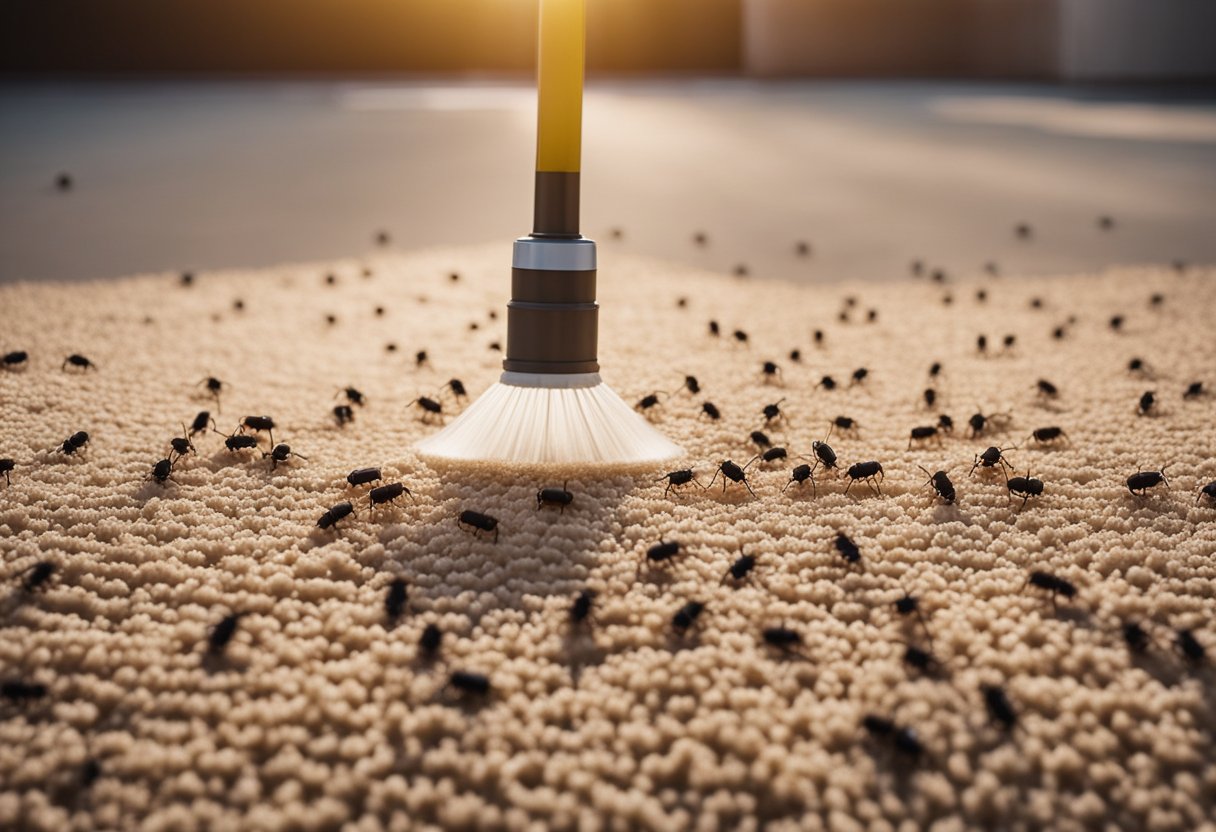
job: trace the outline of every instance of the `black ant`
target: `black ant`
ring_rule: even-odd
[[[1138,471],[1127,478],[1126,483],[1129,492],[1134,496],[1142,497],[1146,495],[1148,489],[1163,484],[1168,488],[1169,484],[1164,472],[1166,465],[1158,471]]]
[[[956,500],[956,490],[946,471],[941,470],[931,473],[922,466],[917,465],[929,478],[926,484],[931,485],[936,494],[947,504],[954,504]]]
[[[943,364],[939,361],[935,361],[930,365],[928,373],[930,378],[937,378],[941,373],[943,369]]]
[[[757,562],[757,558],[753,555],[741,554],[732,564],[727,572],[727,576],[723,578],[723,583],[728,577],[737,581],[744,579],[754,568]]]
[[[343,427],[348,424],[354,421],[355,417],[354,411],[350,405],[342,404],[334,407],[332,410],[333,415],[339,427]]]
[[[680,544],[675,541],[668,541],[660,540],[660,542],[649,547],[646,553],[646,559],[651,562],[664,562],[673,558],[680,552]]]
[[[566,490],[566,483],[563,483],[562,488],[548,487],[538,490],[536,494],[537,510],[544,506],[560,507],[559,513],[563,514],[566,507],[572,504],[574,496],[570,491]]]
[[[923,630],[931,645],[933,640],[925,618],[921,610],[919,598],[906,593],[902,597],[895,600],[894,606],[897,613],[902,616],[915,614]]]
[[[217,408],[217,412],[222,412],[220,396],[224,386],[223,382],[217,378],[209,376],[199,382],[199,386],[205,386],[208,393],[214,398]]]
[[[828,435],[823,441],[812,441],[812,450],[818,462],[816,464],[822,464],[828,470],[838,470],[837,463],[837,454],[826,441],[830,436],[831,428]]]
[[[987,335],[981,334],[976,338],[976,349],[979,354],[986,354],[988,342],[987,340]]]
[[[830,391],[834,390],[838,385],[834,378],[829,375],[824,375],[814,387],[823,387],[825,390]]]
[[[681,389],[687,390],[690,393],[695,395],[700,393],[701,389],[698,379],[692,375],[685,375]]]
[[[843,432],[851,433],[855,437],[859,429],[859,424],[855,419],[845,416],[836,416],[830,423],[830,428],[836,428]]]
[[[1195,637],[1193,632],[1189,629],[1181,629],[1176,632],[1175,645],[1184,658],[1193,665],[1198,665],[1206,659],[1206,650]]]
[[[183,426],[183,435],[180,437],[175,437],[170,440],[171,453],[170,457],[176,456],[178,460],[190,453],[197,453],[195,448],[190,440],[191,433]]]
[[[443,631],[433,622],[427,624],[420,636],[419,641],[419,649],[429,658],[433,658],[438,652],[442,643]]]
[[[720,334],[720,326],[716,320],[710,320],[708,323],[708,330],[710,335],[717,338]]]
[[[1027,584],[1046,591],[1050,593],[1053,607],[1055,606],[1057,594],[1071,600],[1076,596],[1077,592],[1075,585],[1065,579],[1044,571],[1032,571],[1027,580]]]
[[[739,328],[733,331],[733,337],[737,343],[740,343],[746,345],[749,343],[749,337],[747,333]]]
[[[48,692],[47,686],[40,683],[32,683],[19,680],[5,680],[0,685],[0,697],[11,702],[22,703],[30,702],[44,698]]]
[[[1199,398],[1205,394],[1204,385],[1203,381],[1196,381],[1189,384],[1182,396],[1184,400],[1191,400]]]
[[[693,626],[705,608],[705,604],[697,601],[690,601],[685,604],[673,615],[672,622],[672,627],[682,635],[692,626]]]
[[[846,562],[853,564],[860,562],[861,556],[858,546],[847,536],[839,531],[834,539],[834,546],[837,551]]]
[[[483,513],[470,510],[463,510],[458,517],[458,524],[462,529],[466,526],[470,527],[474,536],[479,536],[481,532],[494,533],[493,543],[498,543],[499,529],[499,523],[498,519]]]
[[[1002,344],[1004,350],[1008,352],[1013,349],[1016,345],[1017,336],[1013,334],[1008,334],[1003,337]]]
[[[898,753],[916,760],[925,752],[914,728],[897,726],[892,720],[874,715],[866,715],[863,719],[862,725],[869,735],[876,740],[890,743],[892,748]]]
[[[762,375],[766,384],[775,381],[780,382],[782,376],[781,369],[774,361],[764,361],[762,365]]]
[[[595,597],[595,591],[588,589],[582,589],[575,598],[570,608],[570,616],[572,621],[576,624],[583,623],[590,615]]]
[[[758,430],[750,432],[749,439],[761,449],[767,449],[773,447],[771,440],[764,432]]]
[[[968,424],[970,431],[970,438],[974,439],[984,435],[991,422],[997,421],[998,419],[1007,418],[1009,414],[985,415],[979,410],[968,419]]]
[[[938,397],[937,391],[933,388],[926,388],[922,393],[922,398],[926,408],[930,410],[934,409],[936,405]]]
[[[981,689],[987,711],[991,720],[998,723],[1006,730],[1012,729],[1016,725],[1017,715],[1004,689],[999,686],[991,685],[984,685]]]
[[[937,445],[942,445],[938,426],[919,426],[911,429],[907,449],[910,450],[914,442],[923,442],[933,438],[937,439]]]
[[[263,458],[271,457],[272,463],[272,471],[276,469],[278,463],[284,462],[290,457],[295,457],[308,461],[306,456],[294,452],[288,444],[281,443],[274,446],[270,452],[263,452]]]
[[[866,480],[880,497],[881,491],[879,485],[885,477],[885,473],[881,464],[876,461],[868,461],[854,464],[847,469],[846,474],[850,480],[845,491],[846,495],[853,484],[859,480]],[[877,475],[878,480],[874,481]]]
[[[1029,439],[1041,444],[1052,443],[1062,438],[1067,439],[1068,437],[1066,433],[1063,429],[1056,426],[1051,426],[1034,430]]]
[[[1124,315],[1115,315],[1110,318],[1108,323],[1111,329],[1116,332],[1121,331],[1125,320]]]
[[[84,431],[77,431],[62,443],[60,450],[64,455],[72,455],[81,450],[91,442],[90,437],[88,433]]]
[[[359,390],[351,386],[347,386],[336,394],[338,396],[346,395],[345,396],[350,404],[361,406],[365,406],[366,402],[366,396]]]
[[[954,426],[954,422],[951,416],[943,413],[938,416],[937,426],[942,434],[953,435]]]
[[[78,354],[70,354],[64,361],[61,366],[61,370],[66,370],[69,366],[80,369],[83,373],[89,370],[98,370],[97,365],[85,356]]]
[[[709,401],[701,403],[701,414],[708,416],[711,420],[716,421],[720,419],[721,415],[720,411],[716,405]]]
[[[930,651],[921,648],[913,645],[905,645],[905,650],[903,658],[904,662],[922,673],[927,673],[932,670],[937,668],[938,662]]]
[[[764,628],[761,633],[762,638],[765,644],[778,650],[785,654],[797,654],[797,649],[803,645],[801,633],[782,626]]]
[[[1150,640],[1148,634],[1141,625],[1135,622],[1127,622],[1122,625],[1121,632],[1123,639],[1131,651],[1137,653],[1143,653],[1148,647]]]
[[[15,369],[26,364],[29,357],[27,351],[14,351],[4,354],[2,360],[3,366],[7,369]]]
[[[713,477],[708,487],[712,487],[720,473],[723,478],[723,492],[724,494],[727,486],[727,480],[737,483],[742,483],[753,497],[756,496],[745,476],[746,469],[752,462],[742,468],[730,460],[724,460],[720,464]]]
[[[1155,391],[1147,391],[1138,399],[1137,410],[1137,415],[1143,416],[1148,415],[1154,406],[1156,399]]]
[[[56,570],[55,564],[49,561],[39,561],[26,570],[26,575],[22,584],[23,590],[27,593],[31,593],[43,587],[50,579]]]
[[[224,617],[214,626],[208,639],[208,650],[214,656],[222,653],[235,635],[242,613],[233,613]]]
[[[491,690],[491,683],[488,677],[483,674],[461,670],[455,670],[449,676],[448,686],[454,688],[462,694],[477,696],[487,696]]]
[[[317,523],[317,527],[323,530],[327,530],[331,528],[336,528],[337,523],[356,512],[352,503],[348,501],[344,501],[333,506],[323,513]]]
[[[275,424],[272,418],[268,416],[247,416],[242,419],[238,429],[242,432],[246,429],[253,430],[256,434],[265,431],[268,433],[270,444],[274,446],[273,431]]]
[[[823,347],[825,340],[825,332],[821,329],[815,329],[812,334],[814,343],[818,347]]]
[[[1019,512],[1024,507],[1031,496],[1039,497],[1044,493],[1044,484],[1042,480],[1030,477],[1028,468],[1026,476],[1007,477],[1007,489],[1011,495],[1023,495],[1023,502],[1019,508]]]
[[[656,482],[661,482],[665,479],[668,483],[663,496],[666,498],[673,488],[677,488],[692,483],[705,490],[705,487],[701,485],[692,469],[683,469],[672,471],[657,479]]]
[[[449,380],[445,388],[451,391],[454,396],[458,399],[467,398],[468,394],[465,386],[460,379],[453,378]]]
[[[442,403],[427,397],[420,397],[406,405],[409,407],[416,404],[422,411],[421,422],[428,423],[432,416],[439,417],[442,423],[443,415]]]
[[[216,433],[225,436],[225,446],[229,452],[235,452],[248,449],[253,449],[258,447],[258,441],[256,436],[251,436],[238,433],[234,433],[230,435],[225,435],[217,430]]]
[[[660,403],[660,394],[656,392],[646,395],[635,404],[634,409],[640,412],[645,412],[656,406]]]
[[[403,614],[407,601],[407,582],[398,576],[390,582],[384,603],[386,616],[390,621],[395,621]]]
[[[790,351],[788,355],[790,361],[794,363],[800,363],[802,358],[801,350],[796,348]]]
[[[403,484],[399,483],[391,483],[373,488],[369,491],[369,511],[377,505],[382,505],[394,502],[398,498],[404,494],[413,500],[412,494],[408,488]]]
[[[1196,499],[1196,505],[1198,505],[1202,497],[1206,496],[1215,503],[1216,501],[1216,480],[1213,480],[1199,489]],[[0,461],[0,469],[3,469],[3,461]],[[11,459],[6,461],[11,463]]]
[[[1014,470],[1004,457],[1003,452],[1011,448],[998,448],[992,445],[982,453],[975,456],[975,460],[969,476],[973,475],[977,467],[992,468],[999,464],[1008,471]]]
[[[356,487],[381,480],[381,469],[369,467],[369,468],[354,469],[346,478],[349,486]]]
[[[808,481],[811,483],[813,496],[817,496],[817,486],[813,474],[813,470],[812,466],[804,463],[796,466],[792,469],[790,479],[782,490],[782,494],[792,485],[796,483],[800,485]]]
[[[189,432],[191,436],[205,431],[210,427],[213,431],[215,428],[215,421],[208,411],[200,411],[196,416],[192,422]]]
[[[781,403],[786,400],[783,398],[776,402],[767,405],[763,408],[762,413],[764,417],[766,425],[773,422],[784,418],[783,414],[780,408]]]
[[[767,449],[753,460],[757,459],[765,463],[768,463],[788,458],[788,452],[786,448],[782,447],[772,447]]]
[[[154,481],[161,485],[167,481],[172,479],[174,460],[170,458],[166,458],[160,460],[154,464],[150,473],[145,479],[145,481]]]
[[[1054,399],[1058,397],[1059,391],[1056,385],[1045,379],[1039,379],[1036,383],[1037,394],[1040,398],[1049,399]]]
[[[4,475],[6,481],[6,485],[11,486],[10,473],[15,469],[16,465],[15,461],[10,458],[0,459],[0,474]]]
[[[426,350],[420,350],[415,353],[415,367],[420,368],[425,365],[429,366],[429,357]]]

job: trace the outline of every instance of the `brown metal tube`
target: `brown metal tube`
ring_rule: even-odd
[[[537,171],[535,177],[533,237],[579,237],[580,173],[574,172]]]

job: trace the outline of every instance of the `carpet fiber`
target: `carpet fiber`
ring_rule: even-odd
[[[0,373],[0,456],[16,461],[9,487],[0,482],[0,678],[0,827],[7,829],[914,829],[1214,829],[1216,504],[1197,490],[1216,477],[1216,396],[1182,397],[1191,382],[1216,383],[1216,273],[1145,268],[1051,279],[986,278],[973,283],[799,286],[725,277],[603,253],[600,276],[602,375],[630,403],[662,390],[651,419],[684,448],[703,485],[724,458],[744,464],[758,452],[748,433],[762,429],[790,458],[748,467],[747,483],[666,491],[661,471],[596,479],[592,470],[539,476],[487,467],[434,471],[416,460],[411,444],[438,428],[412,401],[421,395],[460,408],[444,384],[457,377],[476,397],[499,373],[510,253],[500,247],[198,275],[189,287],[170,274],[83,285],[2,286],[2,351],[28,350],[29,361]],[[227,452],[219,434],[201,433],[164,485],[146,479],[172,439],[204,408],[228,435],[245,415],[271,415],[275,439],[300,454],[272,467],[265,432],[256,451]],[[811,482],[784,487],[837,415],[858,423],[828,438],[841,463],[882,462],[881,492],[818,468]],[[368,465],[413,493],[373,512],[345,475]],[[971,471],[977,452],[999,445],[1017,474],[1043,480],[1042,495],[1011,499],[1000,467]],[[1133,497],[1125,478],[1164,466],[1170,483]],[[466,509],[498,518],[497,542],[457,524]],[[492,687],[483,696],[446,685],[453,670],[483,673]],[[919,467],[948,470],[958,502],[938,500]],[[908,445],[912,427],[936,425],[941,413],[953,416],[954,434]],[[1035,569],[1075,585],[1072,599],[1025,585]],[[345,427],[331,413],[346,385],[366,394]],[[564,486],[574,495],[568,508],[536,507],[537,488]],[[325,532],[316,523],[327,508],[351,498],[358,512]],[[391,622],[384,602],[394,577],[407,584],[404,611]],[[230,612],[241,615],[225,649],[207,648],[216,627]],[[761,631],[782,626],[801,639],[787,651],[765,644]],[[571,602],[585,588],[596,593],[586,622],[571,622]],[[1122,627],[1135,621],[1148,633],[1142,654],[1129,650]],[[661,540],[681,544],[672,559],[648,564],[645,552]],[[1186,629],[1210,658],[1189,661],[1175,642]],[[987,705],[986,685],[1004,690],[1012,725]],[[681,633],[672,618],[690,600],[705,608]],[[433,659],[418,644],[429,623],[444,634]],[[997,418],[974,440],[966,421],[977,410]],[[905,662],[905,644],[932,652],[924,671]],[[834,544],[840,532],[855,542],[861,559],[850,564]],[[743,553],[757,559],[744,579],[723,578]],[[1041,446],[1030,432],[1060,426],[1067,437]],[[70,456],[60,446],[81,429],[92,441]],[[85,355],[96,369],[60,369],[69,353]],[[55,565],[46,581],[28,591],[39,560]],[[221,378],[220,408],[198,382]],[[918,599],[920,616],[896,611],[905,593]],[[778,402],[782,417],[766,425],[763,406]],[[687,373],[699,379],[700,394],[679,389]],[[1145,416],[1137,405],[1148,389],[1157,397]]]

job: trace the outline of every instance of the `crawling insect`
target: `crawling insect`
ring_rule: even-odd
[[[1121,630],[1122,636],[1126,644],[1131,651],[1137,653],[1143,653],[1147,648],[1150,641],[1147,633],[1141,625],[1135,622],[1128,622],[1123,624]]]
[[[869,370],[863,367],[857,369],[852,373],[850,386],[854,386],[863,384],[869,374]],[[872,313],[875,310],[871,310]]]
[[[174,461],[169,458],[164,458],[154,464],[151,471],[145,479],[145,481],[154,481],[162,486],[167,481],[172,479]]]
[[[460,379],[453,378],[449,380],[445,388],[446,389],[450,390],[457,399],[467,398],[467,391],[465,386]]]
[[[548,487],[538,490],[536,494],[537,510],[544,506],[559,507],[559,513],[563,514],[566,507],[572,504],[574,496],[566,487],[564,482],[562,488]]]
[[[824,375],[814,387],[821,387],[829,391],[835,390],[838,385],[834,378],[829,375]]]
[[[797,363],[801,363],[802,355],[800,349],[795,348],[790,351],[788,355],[791,362]]]
[[[991,720],[998,723],[1006,730],[1012,729],[1016,725],[1017,715],[1004,689],[999,686],[991,685],[984,685],[981,689],[987,711]]]
[[[1003,454],[1008,448],[998,448],[994,446],[990,446],[983,453],[976,455],[973,466],[968,476],[973,475],[977,467],[992,468],[999,464],[1008,472],[1013,470],[1011,465],[1007,461]]]
[[[927,409],[932,410],[936,405],[938,396],[937,391],[933,388],[926,388],[922,394],[922,398]]]
[[[1186,661],[1193,665],[1198,665],[1206,659],[1206,651],[1196,638],[1192,630],[1188,629],[1181,629],[1176,632],[1175,645]]]
[[[499,533],[499,523],[498,519],[486,514],[470,510],[463,510],[458,517],[458,525],[462,528],[469,526],[474,536],[479,536],[481,532],[494,533],[493,542],[497,544]]]
[[[954,504],[956,500],[956,490],[946,471],[941,470],[931,473],[922,466],[917,465],[929,478],[926,484],[931,485],[936,494],[947,504]]]
[[[782,494],[792,485],[796,483],[800,485],[808,481],[811,483],[813,496],[817,496],[817,486],[813,474],[813,470],[812,466],[804,463],[796,466],[792,469],[790,479],[782,490]]]
[[[818,347],[822,347],[825,341],[825,332],[821,329],[815,329],[812,334],[814,343]]]
[[[1023,495],[1023,501],[1018,511],[1024,507],[1031,496],[1039,497],[1044,493],[1044,484],[1042,480],[1030,477],[1029,468],[1025,477],[1019,476],[1007,479],[1007,489],[1011,496],[1016,495]]]
[[[264,431],[268,433],[270,444],[274,446],[273,431],[275,424],[272,418],[268,416],[247,416],[242,419],[238,429],[243,433],[245,429],[250,429],[257,433]]]
[[[426,350],[420,350],[415,353],[415,367],[420,368],[425,365],[429,366],[429,356]]]
[[[902,616],[912,615],[916,615],[921,627],[932,646],[933,639],[926,620],[921,610],[920,603],[920,599],[909,594],[905,593],[901,598],[896,599],[894,606],[897,613]]]
[[[976,349],[978,353],[985,354],[987,350],[988,342],[986,334],[981,334],[977,336],[976,343]]]
[[[984,435],[992,421],[1003,418],[1007,418],[1009,414],[990,415],[986,415],[977,409],[977,412],[970,417],[968,421],[968,425],[970,430],[970,438],[974,439]]]
[[[231,613],[223,618],[214,626],[208,639],[208,649],[211,654],[217,655],[222,653],[235,635],[242,613]]]
[[[922,672],[926,672],[935,667],[937,663],[931,652],[919,647],[912,645],[906,645],[903,660],[905,663]]]
[[[781,369],[774,361],[764,361],[761,368],[763,378],[765,383],[771,383],[775,381],[780,381],[781,377]]]
[[[710,320],[708,323],[708,331],[711,336],[716,337],[720,336],[720,327],[719,323],[715,320]]]
[[[762,413],[764,417],[766,425],[778,420],[784,418],[780,405],[786,400],[783,398],[776,402],[766,405],[763,409]]]
[[[704,491],[705,487],[701,485],[692,469],[683,469],[672,471],[657,479],[656,482],[668,481],[663,497],[667,497],[673,488],[678,488],[686,485],[690,483],[694,483]]]
[[[386,616],[389,621],[396,621],[403,614],[407,601],[407,582],[398,576],[390,582],[384,603]]]
[[[785,652],[790,652],[802,645],[802,636],[798,632],[783,626],[767,627],[762,630],[762,638],[765,644]]]
[[[11,486],[10,473],[15,469],[16,465],[15,461],[10,458],[0,459],[0,474],[4,475],[6,481],[6,485]]]
[[[1206,496],[1211,502],[1216,502],[1216,480],[1213,480],[1199,489],[1196,499],[1196,505],[1198,505],[1201,499]],[[0,461],[0,469],[3,469],[3,461]],[[11,463],[11,459],[6,461]]]
[[[26,574],[21,586],[25,592],[31,593],[45,586],[56,570],[54,563],[47,561],[39,561],[26,570]]]
[[[401,483],[391,483],[373,488],[369,491],[369,510],[375,506],[391,503],[404,494],[413,500],[412,494],[408,488]]]
[[[457,670],[450,673],[448,685],[462,694],[477,696],[487,696],[491,690],[491,683],[488,677],[482,674],[463,670]]]
[[[928,374],[930,378],[937,378],[941,373],[943,369],[943,364],[939,361],[935,361],[929,366]]]
[[[284,443],[281,443],[274,446],[270,452],[263,452],[262,458],[271,458],[271,467],[273,472],[279,463],[284,462],[291,457],[303,459],[307,461],[307,457],[293,451],[289,445]]]
[[[1138,471],[1127,478],[1126,483],[1129,492],[1134,496],[1142,497],[1146,495],[1148,489],[1163,484],[1169,489],[1169,484],[1164,472],[1166,465],[1158,471]]]
[[[660,403],[659,393],[652,393],[645,396],[635,404],[634,409],[640,412],[644,412],[649,410],[656,406]]]
[[[812,451],[817,460],[816,465],[821,464],[828,470],[838,470],[836,453],[827,442],[825,436],[825,440],[812,442]]]
[[[1054,426],[1035,429],[1027,440],[1043,444],[1052,443],[1062,438],[1067,439],[1068,437],[1066,433],[1061,427]]]
[[[880,484],[885,477],[885,473],[881,464],[876,461],[867,461],[854,464],[847,469],[846,475],[850,480],[846,487],[845,495],[857,480],[864,480],[881,496]]]
[[[575,598],[570,608],[570,616],[572,621],[576,624],[584,622],[590,615],[595,597],[595,591],[588,589],[582,589]]]
[[[16,369],[27,364],[29,357],[27,351],[12,351],[5,354],[2,359],[3,366],[7,369]]]
[[[907,449],[910,450],[914,442],[923,442],[932,439],[936,439],[939,446],[941,445],[941,438],[939,434],[939,428],[936,426],[919,426],[911,429]]]
[[[783,447],[772,447],[767,449],[756,458],[765,463],[771,462],[787,458],[788,454],[787,449]]]
[[[81,450],[90,443],[90,437],[88,433],[84,431],[79,431],[74,433],[61,444],[60,451],[66,455],[72,455]]]
[[[353,405],[365,406],[366,402],[366,396],[359,390],[351,386],[346,386],[335,395],[340,396],[345,395],[348,402]]]
[[[837,416],[830,422],[830,428],[838,429],[843,433],[849,433],[856,436],[860,426],[856,420],[850,417],[844,416]]]
[[[1116,332],[1121,331],[1125,320],[1124,315],[1114,315],[1109,320],[1109,325],[1112,330]]]
[[[841,532],[837,532],[834,541],[834,546],[837,551],[845,561],[851,564],[858,563],[861,559],[860,551],[857,545],[847,536]]]
[[[943,413],[938,416],[937,428],[942,434],[949,435],[953,435],[954,426],[954,422],[951,416]]]
[[[323,513],[317,522],[317,527],[323,530],[327,530],[331,528],[336,528],[338,522],[355,513],[354,505],[348,501],[344,501],[333,506]]]
[[[258,442],[256,436],[251,436],[238,433],[225,436],[225,446],[228,451],[233,452],[244,450],[258,448]]]
[[[672,619],[672,627],[681,634],[685,633],[697,620],[705,608],[704,603],[696,601],[690,601],[681,607],[674,615]]]
[[[1156,398],[1155,391],[1145,391],[1138,400],[1137,409],[1137,415],[1142,416],[1148,415],[1154,406]]]
[[[749,337],[747,333],[739,328],[733,331],[733,337],[737,343],[741,343],[747,345],[749,341]]]
[[[407,405],[407,407],[417,405],[422,412],[421,421],[427,424],[432,417],[438,417],[442,423],[443,415],[443,408],[441,403],[428,397],[419,397]]]
[[[729,569],[726,576],[723,579],[723,583],[729,578],[739,581],[746,577],[754,568],[757,562],[757,558],[753,555],[741,554],[734,562]]]
[[[209,426],[213,431],[215,428],[215,421],[208,411],[200,411],[196,416],[192,422],[189,431],[191,437],[201,432],[205,432]]]
[[[355,487],[378,481],[381,479],[381,469],[370,467],[353,470],[346,478],[349,485]]]
[[[350,405],[343,404],[333,407],[332,412],[337,424],[341,427],[354,421],[355,417],[354,411]]]
[[[190,440],[192,434],[183,426],[183,435],[180,437],[175,437],[170,440],[171,453],[171,457],[176,456],[178,460],[190,453],[196,453],[196,449]]]
[[[1205,394],[1204,383],[1201,381],[1196,381],[1189,384],[1182,396],[1184,400],[1191,400],[1199,398]]]
[[[1077,592],[1075,585],[1065,579],[1044,571],[1032,571],[1027,580],[1027,584],[1050,593],[1053,607],[1055,606],[1057,596],[1061,596],[1071,600],[1076,596]]]
[[[690,393],[695,395],[700,393],[701,389],[698,379],[692,375],[685,375],[681,389],[687,390]]]
[[[701,404],[701,414],[709,417],[710,419],[715,421],[721,419],[721,414],[716,405],[709,401],[707,401]]]
[[[48,692],[47,686],[43,684],[26,682],[21,680],[12,679],[0,682],[0,697],[11,702],[25,703],[44,698]]]
[[[1056,385],[1045,379],[1040,378],[1036,383],[1037,394],[1040,398],[1049,399],[1054,399],[1058,397],[1059,391]]]
[[[730,460],[724,460],[720,464],[713,477],[709,486],[711,488],[720,473],[723,478],[723,486],[722,490],[725,494],[728,480],[737,483],[742,483],[753,497],[756,496],[745,476],[746,469],[751,463],[741,468],[737,464]]]
[[[749,439],[761,449],[765,449],[773,447],[771,440],[765,433],[759,430],[750,432]]]
[[[899,727],[892,720],[874,715],[868,715],[863,718],[862,725],[869,735],[876,740],[890,743],[892,748],[899,754],[917,760],[923,755],[924,749],[915,730],[909,727]]]
[[[433,622],[427,624],[420,636],[419,641],[420,650],[429,658],[434,657],[438,652],[441,646],[443,634],[442,630]]]
[[[209,376],[199,382],[198,386],[205,386],[208,394],[214,398],[217,408],[217,412],[222,412],[220,398],[224,385],[222,381],[215,377]]]
[[[80,369],[83,373],[89,370],[98,370],[97,365],[85,356],[78,354],[70,354],[64,361],[61,366],[61,370],[66,370],[69,366]]]

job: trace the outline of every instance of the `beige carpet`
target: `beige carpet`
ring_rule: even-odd
[[[1032,281],[1001,276],[975,284],[799,287],[696,273],[604,253],[601,274],[603,375],[629,402],[697,375],[704,392],[671,394],[651,413],[707,483],[720,459],[750,460],[763,406],[781,399],[785,422],[766,429],[774,442],[806,455],[835,415],[855,417],[861,431],[829,439],[843,463],[882,461],[882,496],[819,473],[818,492],[786,486],[794,460],[748,469],[756,500],[739,486],[665,496],[654,474],[596,480],[592,471],[570,475],[571,507],[536,511],[535,490],[562,482],[490,469],[437,474],[417,462],[410,445],[432,430],[407,403],[458,376],[475,396],[498,377],[509,250],[501,246],[370,261],[286,266],[265,272],[204,273],[187,289],[171,274],[84,285],[0,287],[0,349],[30,352],[27,369],[0,373],[0,456],[16,460],[9,488],[0,483],[1,679],[46,685],[43,699],[0,702],[0,829],[915,829],[1213,829],[1216,787],[1212,653],[1216,648],[1216,506],[1195,496],[1216,474],[1216,396],[1183,400],[1187,383],[1216,386],[1216,272],[1145,269]],[[208,374],[225,381],[219,425],[228,434],[243,415],[272,415],[276,437],[306,457],[271,468],[259,455],[226,453],[217,434],[203,435],[165,486],[143,481],[181,426],[209,404],[198,382]],[[417,498],[346,520],[335,534],[314,528],[323,511],[353,494],[343,479],[352,468],[377,465]],[[1019,511],[996,472],[967,477],[975,452],[1000,444],[1019,473],[1042,478],[1046,491]],[[955,435],[907,452],[909,429],[937,420],[921,399],[930,363],[942,361],[938,410],[955,418]],[[900,618],[891,605],[907,591],[920,598],[939,668],[922,674],[903,663],[904,642],[929,647],[915,618]],[[925,751],[917,762],[860,727],[868,713],[914,729]],[[1030,569],[1054,572],[1079,588],[1071,603],[1023,587]],[[1018,717],[1011,731],[990,721],[980,688],[1002,684]],[[1123,483],[1133,471],[1166,466],[1171,487],[1135,499]],[[450,671],[486,673],[493,690],[483,699],[443,690]],[[975,411],[1010,414],[1005,432],[971,441],[964,421]],[[409,582],[408,608],[394,627],[385,620],[386,585],[397,575]],[[229,611],[245,614],[224,654],[207,655],[207,636]],[[763,646],[761,628],[781,625],[802,634],[800,657]],[[937,502],[918,467],[950,469],[959,503]],[[466,508],[500,519],[498,544],[457,527]],[[1191,628],[1210,660],[1193,668],[1173,648],[1176,629]],[[343,429],[330,414],[346,384],[368,396]],[[1134,619],[1153,640],[1142,658],[1131,657],[1120,633]],[[568,608],[583,587],[598,593],[589,622],[572,627]],[[434,663],[419,657],[419,635],[433,621],[446,633]],[[1042,450],[1026,443],[1033,428],[1063,426],[1071,440]],[[690,599],[706,607],[684,637],[673,634],[672,615]],[[26,594],[24,571],[43,558],[57,567],[46,586]],[[642,566],[645,550],[662,539],[683,544],[668,564]],[[742,551],[759,558],[747,581],[721,582]],[[862,561],[851,567],[833,549],[838,530],[858,543]],[[92,444],[71,458],[56,450],[75,430],[89,431]],[[97,371],[61,371],[68,353],[87,355]],[[1137,399],[1151,388],[1159,397],[1149,416],[1137,416]],[[778,362],[782,384],[764,384],[761,362]],[[1038,378],[1058,385],[1057,400],[1037,396]],[[722,411],[718,423],[697,415],[705,399]],[[1153,378],[1128,372],[1132,357],[1144,359]],[[88,759],[99,764],[90,788],[80,783]],[[815,386],[826,373],[842,384],[834,391]],[[847,386],[858,367],[870,370],[863,385]],[[855,293],[848,324],[836,316]],[[1051,332],[1075,315],[1063,341]]]

